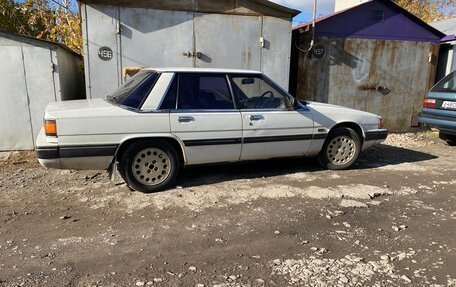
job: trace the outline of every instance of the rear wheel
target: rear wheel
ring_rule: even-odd
[[[330,132],[326,141],[324,144],[319,156],[319,163],[325,168],[332,170],[341,170],[349,168],[358,158],[361,150],[361,141],[359,135],[352,129],[344,127],[340,127]]]
[[[439,135],[440,139],[444,140],[449,146],[456,146],[456,136],[454,135],[442,134],[440,131]]]
[[[134,143],[127,148],[123,154],[120,161],[120,171],[125,181],[132,189],[146,193],[150,193],[160,191],[167,188],[176,179],[179,168],[179,162],[177,153],[171,145],[164,141],[156,140],[158,141],[143,141]]]

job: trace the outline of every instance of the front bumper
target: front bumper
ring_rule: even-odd
[[[382,142],[387,138],[388,134],[388,130],[386,129],[380,129],[376,130],[366,131],[365,134],[364,142],[362,148],[362,150],[366,150],[368,148],[376,145],[381,143]]]
[[[386,129],[380,129],[378,130],[377,130],[365,132],[365,141],[383,141],[387,138],[388,134],[388,130]]]

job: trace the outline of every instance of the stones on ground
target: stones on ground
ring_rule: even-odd
[[[383,255],[379,258],[382,260],[388,261],[390,258],[388,255]]]
[[[161,278],[154,278],[153,281],[154,282],[156,283],[163,282],[163,279]]]
[[[273,234],[279,235],[281,232],[277,230],[273,232],[275,233]]]
[[[408,276],[404,275],[403,276],[402,274],[401,279],[408,283],[411,283],[412,281]]]
[[[0,152],[0,161],[7,161],[11,156],[11,152]]]
[[[347,222],[343,222],[342,225],[343,225],[347,228],[350,228],[352,226]]]
[[[71,218],[71,216],[69,215],[64,215],[60,217],[60,220],[66,220]]]
[[[370,205],[377,206],[381,205],[382,202],[377,200],[372,200],[367,203]]]
[[[346,199],[342,199],[341,203],[340,201],[340,206],[344,207],[353,208],[368,208],[368,205],[362,202],[353,200]]]
[[[289,284],[293,286],[364,286],[370,282],[375,277],[385,277],[390,285],[399,285],[405,281],[411,283],[405,278],[410,278],[402,276],[396,271],[390,259],[395,254],[400,254],[404,252],[393,252],[390,254],[384,254],[381,258],[387,260],[369,261],[366,262],[364,258],[351,254],[339,259],[319,258],[312,256],[307,258],[282,260],[278,259],[270,261],[271,275],[281,275],[286,277]]]
[[[197,284],[196,283],[195,287],[205,287],[205,285],[203,284],[199,284],[201,283]]]
[[[145,286],[145,282],[141,281],[138,281],[134,284],[137,286]]]
[[[192,272],[196,272],[197,270],[198,269],[194,266],[190,266],[188,270]]]
[[[396,225],[392,226],[392,229],[397,232],[400,231],[407,229],[408,227],[406,225],[394,226]]]

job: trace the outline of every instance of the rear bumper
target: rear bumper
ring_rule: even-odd
[[[429,113],[423,113],[423,112],[419,114],[419,116],[418,121],[431,127],[439,129],[441,132],[445,134],[456,135],[456,118],[452,117],[441,116],[428,114]]]
[[[43,132],[38,137],[35,150],[38,161],[42,166],[50,168],[65,169],[77,169],[100,170],[107,169],[111,163],[115,155],[117,149],[117,145],[78,145],[60,146],[56,143],[48,143]]]
[[[51,168],[55,168],[60,169],[62,167],[59,155],[58,144],[56,143],[49,143],[46,138],[45,134],[43,130],[41,130],[36,141],[36,145],[35,152],[38,160],[41,165],[45,167]]]

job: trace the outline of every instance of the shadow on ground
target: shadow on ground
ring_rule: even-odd
[[[277,176],[302,172],[314,172],[323,170],[315,158],[288,158],[284,159],[275,159],[234,163],[218,164],[197,166],[186,168],[178,179],[177,184],[184,187],[198,186],[208,184],[212,184],[241,179],[252,179],[256,178]],[[360,170],[377,168],[385,166],[424,161],[435,159],[439,157],[426,153],[382,144],[364,151],[352,169]]]

